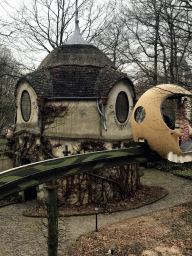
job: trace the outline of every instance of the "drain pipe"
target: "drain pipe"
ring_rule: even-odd
[[[98,111],[101,116],[101,119],[103,123],[103,128],[104,126],[105,131],[107,131],[106,123],[105,110],[106,105],[107,101],[107,99],[109,98],[105,97],[100,98],[102,99],[103,109],[103,114],[101,111],[99,105],[99,101],[97,98],[97,105]]]

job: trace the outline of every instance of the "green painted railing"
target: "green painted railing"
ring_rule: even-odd
[[[96,152],[70,156],[61,158],[57,158],[34,163],[14,168],[0,173],[0,199],[13,193],[21,191],[29,187],[38,185],[47,182],[47,181],[67,176],[94,170],[104,169],[110,167],[126,164],[138,163],[147,161],[147,156],[146,152],[143,148],[139,147],[133,147],[131,148],[121,149],[117,150],[105,151]]]

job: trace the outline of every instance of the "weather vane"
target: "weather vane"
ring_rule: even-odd
[[[78,27],[79,29],[78,23],[79,25],[78,14],[78,0],[76,0],[76,8],[75,17],[75,21],[76,27]]]

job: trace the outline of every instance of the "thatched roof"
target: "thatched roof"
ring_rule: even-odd
[[[64,45],[59,47],[55,49],[49,54],[47,56],[41,63],[38,69],[45,68],[67,65],[89,66],[103,67],[106,66],[112,67],[116,69],[112,61],[101,51],[96,47],[92,45],[85,45],[79,44],[81,45]]]

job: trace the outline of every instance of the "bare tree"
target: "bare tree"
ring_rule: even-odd
[[[23,1],[21,5],[14,12],[7,12],[11,25],[10,24],[11,31],[14,31],[9,38],[9,42],[11,43],[13,48],[27,55],[28,61],[35,61],[39,59],[40,62],[45,55],[57,47],[66,43],[66,42],[74,30],[75,4],[75,0],[32,0],[28,2]],[[104,29],[106,22],[111,14],[111,8],[108,7],[108,11],[106,13],[107,3],[103,3],[92,0],[80,0],[78,7],[81,30],[84,38],[90,43],[97,35],[101,33],[101,28]],[[8,3],[4,0],[2,4],[5,9]]]
[[[108,55],[108,56],[113,62],[116,67],[120,69],[123,69],[123,60],[122,55],[120,52],[121,47],[123,46],[122,42],[123,40],[122,36],[123,32],[122,33],[123,28],[120,24],[121,21],[120,21],[118,17],[113,17],[108,24],[105,29],[102,29],[101,33],[94,39],[94,43],[104,52]]]
[[[5,47],[1,46],[0,49],[0,132],[1,134],[3,128],[7,125],[9,124],[13,124],[15,112],[15,103],[14,92],[14,88],[16,81],[20,75],[20,68],[19,66],[12,56],[10,50],[9,50]]]
[[[191,50],[191,39],[192,25],[191,21],[192,15],[192,8],[181,1],[177,0],[130,0],[129,2],[125,1],[121,1],[121,6],[116,10],[115,17],[113,16],[110,21],[108,28],[104,30],[99,41],[100,46],[103,46],[103,50],[117,63],[117,56],[118,58],[118,66],[128,72],[127,65],[132,66],[131,72],[129,74],[130,78],[132,76],[138,83],[142,78],[142,81],[150,81],[151,86],[164,82],[180,83],[182,78],[179,74],[180,67],[184,59],[190,62]],[[147,79],[143,79],[145,75]]]
[[[151,42],[154,47],[152,59],[154,59],[154,76],[155,78],[157,70],[161,70],[163,76],[165,81],[168,82],[175,83],[175,82],[179,83],[178,69],[184,57],[188,55],[191,49],[190,44],[190,40],[192,28],[190,20],[192,14],[187,8],[183,8],[183,4],[179,1],[165,0],[158,0],[154,1],[148,0],[148,6],[152,6],[154,2],[153,9],[154,17],[150,23],[151,25],[147,24],[146,30],[149,31],[148,28],[152,27],[154,31],[153,36]],[[151,46],[148,42],[148,35],[146,38],[145,32],[143,36],[138,36],[138,38],[143,40],[145,47],[141,47],[145,53],[145,49],[151,49]],[[158,84],[157,76],[155,80]],[[143,25],[143,23],[139,22]]]
[[[136,49],[136,55],[135,53],[135,49],[130,49],[129,52],[133,58],[133,61],[137,63],[141,69],[142,73],[144,73],[153,80],[152,84],[157,86],[158,78],[158,59],[160,50],[158,46],[160,31],[160,24],[161,18],[160,14],[162,10],[162,2],[157,0],[153,1],[147,1],[140,0],[136,1],[132,1],[132,7],[130,11],[129,9],[129,14],[131,18],[131,27],[129,22],[127,22],[127,15],[125,15],[124,21],[129,32],[131,33],[137,48]]]

